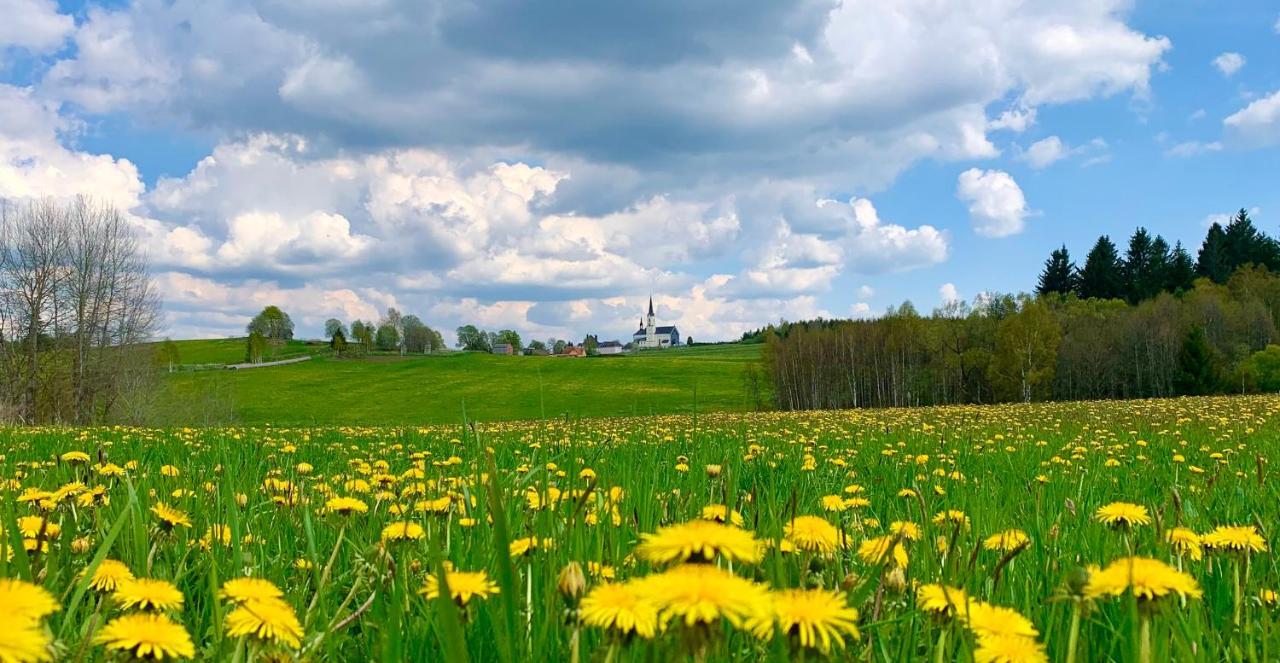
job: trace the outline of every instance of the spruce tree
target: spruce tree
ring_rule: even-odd
[[[1138,227],[1131,237],[1122,268],[1124,283],[1124,298],[1130,303],[1136,303],[1144,300],[1155,294],[1150,291],[1150,286],[1153,279],[1153,240],[1145,228]]]
[[[1174,378],[1174,387],[1179,395],[1201,395],[1213,393],[1218,386],[1217,372],[1213,359],[1212,352],[1202,327],[1196,326],[1187,333],[1178,356],[1178,371]]]
[[[1220,223],[1214,223],[1210,227],[1199,251],[1197,263],[1197,272],[1200,276],[1208,278],[1219,284],[1225,283],[1231,272],[1232,268],[1228,261],[1225,233]]]
[[[1240,267],[1250,264],[1266,267],[1272,271],[1280,267],[1280,253],[1274,240],[1257,230],[1245,209],[1241,209],[1228,223],[1224,230],[1224,242],[1225,262],[1228,267],[1227,277]]]
[[[1116,246],[1106,235],[1100,237],[1087,255],[1084,268],[1080,271],[1078,282],[1078,293],[1081,298],[1113,299],[1121,297],[1123,292],[1123,276]]]
[[[1076,290],[1077,268],[1071,261],[1068,251],[1064,244],[1060,249],[1054,250],[1045,262],[1036,290],[1037,294],[1043,296],[1053,294],[1064,296]]]
[[[1187,291],[1192,288],[1196,274],[1196,269],[1194,261],[1179,240],[1171,252],[1164,280],[1163,290],[1175,293]]]

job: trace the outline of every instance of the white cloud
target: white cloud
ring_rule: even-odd
[[[1042,169],[1067,156],[1068,149],[1060,138],[1054,135],[1033,143],[1028,148],[1021,158],[1029,163],[1033,168]]]
[[[137,205],[144,186],[134,165],[128,160],[70,150],[63,146],[59,134],[74,133],[78,128],[77,123],[59,114],[55,105],[38,100],[30,89],[0,84],[0,198],[24,198],[45,196],[66,197],[83,194],[128,210]]]
[[[988,123],[988,130],[1007,130],[1020,134],[1035,123],[1037,114],[1036,108],[1031,108],[1016,108],[1003,111],[1000,116]]]
[[[1242,68],[1246,62],[1246,58],[1242,55],[1235,52],[1224,52],[1213,59],[1212,64],[1225,76],[1230,77]]]
[[[1203,142],[1193,140],[1179,143],[1165,150],[1165,156],[1182,157],[1186,157],[1198,155],[1206,153],[1219,151],[1224,147],[1220,141]]]
[[[942,305],[948,305],[960,301],[960,296],[956,287],[953,283],[948,282],[939,287],[939,295]]]
[[[1107,143],[1100,138],[1096,138],[1083,145],[1071,146],[1057,136],[1053,135],[1032,144],[1016,158],[1028,163],[1034,169],[1043,169],[1061,160],[1078,156],[1089,156],[1082,165],[1087,166],[1103,162],[1109,159],[1110,155],[1106,153]]]
[[[872,299],[875,295],[875,290],[871,287],[867,285],[863,285],[858,288],[857,292],[859,299]]]
[[[1216,223],[1223,226],[1227,225],[1238,212],[1232,212],[1228,213],[1212,213],[1205,216],[1201,222],[1202,227],[1207,228]],[[1247,210],[1250,217],[1256,219],[1262,212],[1261,208],[1257,206],[1253,206]]]
[[[0,52],[6,47],[16,47],[39,53],[54,51],[60,48],[75,27],[73,18],[58,12],[57,4],[51,0],[0,0],[0,46]]]
[[[1280,144],[1280,91],[1276,91],[1267,96],[1255,100],[1242,109],[1224,119],[1224,125],[1231,135],[1244,147],[1259,147]]]
[[[1024,194],[1012,176],[1003,171],[972,168],[961,173],[958,180],[957,196],[967,204],[975,233],[989,237],[1002,237],[1017,234],[1023,230],[1025,218],[1029,213]]]
[[[850,306],[851,317],[856,318],[867,318],[871,317],[871,308],[869,304],[865,302],[856,302]]]

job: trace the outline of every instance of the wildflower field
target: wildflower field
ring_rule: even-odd
[[[177,659],[252,661],[656,661],[861,660],[872,661],[1262,661],[1280,658],[1280,573],[1270,547],[1280,508],[1272,459],[1280,448],[1280,397],[1228,397],[1174,400],[547,421],[422,428],[14,429],[0,431],[0,662]]]

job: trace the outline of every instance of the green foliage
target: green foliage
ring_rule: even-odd
[[[494,339],[494,343],[510,345],[515,353],[520,353],[523,347],[521,337],[516,331],[508,329],[498,331]]]
[[[177,365],[181,363],[181,353],[177,344],[171,339],[166,338],[156,349],[155,356],[156,363],[166,368],[166,370],[172,371]]]
[[[1079,294],[1081,298],[1115,299],[1124,296],[1124,277],[1120,260],[1116,247],[1106,235],[1100,237],[1087,255],[1085,264],[1079,275]]]
[[[330,348],[334,351],[335,355],[340,356],[344,354],[347,350],[348,345],[344,333],[340,328],[331,335],[330,344]]]
[[[1025,298],[1020,304],[1019,311],[1001,321],[996,331],[996,345],[991,365],[994,387],[1005,399],[1027,401],[1046,398],[1056,369],[1056,355],[1061,336],[1061,332],[1047,305],[1039,301]]]
[[[375,346],[378,350],[385,351],[392,351],[397,350],[400,346],[400,336],[399,331],[395,325],[389,322],[385,322],[377,327],[375,341]]]
[[[1249,363],[1250,371],[1259,389],[1271,393],[1280,392],[1280,345],[1270,344],[1266,348],[1253,354],[1250,358]]]
[[[250,321],[245,330],[251,335],[256,332],[268,341],[275,342],[292,340],[294,333],[294,324],[288,314],[276,306],[272,305],[266,307]]]
[[[457,339],[456,347],[463,350],[483,352],[490,352],[492,349],[492,344],[488,334],[473,325],[465,325],[459,327],[455,330]]]
[[[347,334],[346,325],[340,320],[333,318],[331,318],[325,321],[325,338],[331,339],[340,334],[345,338]]]
[[[1064,296],[1075,291],[1077,287],[1077,268],[1071,260],[1065,245],[1052,252],[1050,257],[1045,263],[1044,268],[1039,278],[1036,293],[1041,296],[1053,294]]]
[[[251,363],[261,363],[268,348],[268,344],[265,336],[257,330],[252,330],[246,340],[246,346],[245,361]]]
[[[1178,371],[1174,381],[1174,388],[1179,395],[1203,395],[1213,393],[1219,389],[1218,369],[1215,364],[1211,349],[1202,326],[1194,326],[1187,332],[1178,356]]]
[[[594,335],[587,335],[584,339],[583,344],[582,344],[587,355],[595,355],[598,351],[598,338]]]

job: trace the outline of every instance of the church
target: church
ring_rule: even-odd
[[[637,349],[659,349],[680,345],[680,337],[678,329],[674,326],[656,326],[652,298],[650,298],[647,318],[641,321],[639,328],[633,335],[633,347]]]

